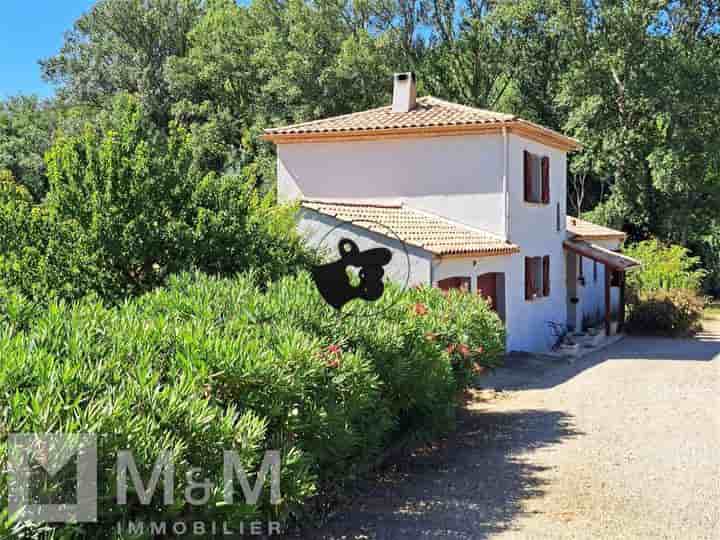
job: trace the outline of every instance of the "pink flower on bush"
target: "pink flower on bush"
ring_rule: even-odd
[[[332,344],[325,348],[325,355],[327,359],[327,366],[333,368],[339,367],[342,353],[342,350],[340,346]]]
[[[460,344],[456,346],[456,350],[465,358],[466,358],[471,355],[470,354],[470,348],[466,345],[464,344]]]
[[[340,365],[340,360],[337,358],[333,359],[332,359],[327,362],[327,366],[331,368],[338,368]]]

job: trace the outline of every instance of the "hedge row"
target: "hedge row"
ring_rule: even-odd
[[[96,525],[65,526],[63,532],[89,538],[112,538],[112,526],[123,520],[203,518],[238,522],[256,518],[286,521],[301,516],[312,500],[321,500],[328,489],[336,489],[389,447],[408,437],[430,437],[451,427],[458,394],[468,385],[474,366],[495,366],[504,350],[503,325],[483,301],[466,294],[449,294],[425,288],[402,292],[390,286],[379,303],[354,303],[348,316],[339,316],[321,300],[308,274],[286,278],[260,291],[252,274],[226,281],[193,274],[173,278],[169,286],[111,309],[89,299],[72,305],[57,303],[44,310],[13,296],[0,305],[0,401],[5,404],[0,410],[0,468],[5,469],[7,434],[15,432],[91,432],[99,434],[100,522]],[[170,451],[175,465],[176,500],[182,501],[188,469],[198,466],[216,487],[208,504],[200,509],[181,504],[168,508],[160,504],[116,506],[114,496],[116,451],[131,449],[145,480],[161,451]],[[282,503],[272,506],[266,492],[257,505],[222,505],[223,450],[237,450],[247,471],[256,470],[266,449],[280,450],[282,457]],[[0,484],[0,498],[5,499],[7,484]]]

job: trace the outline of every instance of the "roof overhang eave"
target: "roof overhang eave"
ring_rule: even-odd
[[[504,256],[508,256],[520,252],[520,248],[516,246],[505,249],[476,251],[468,251],[449,253],[442,253],[434,252],[426,248],[422,248],[424,249],[432,254],[434,259],[449,259],[472,258],[483,258]]]
[[[615,240],[624,241],[628,236],[624,233],[618,233],[616,234],[594,235],[574,235],[569,238],[569,240],[574,241],[578,241],[591,243],[594,241]]]
[[[393,139],[411,136],[420,137],[457,136],[461,135],[502,133],[504,127],[510,132],[560,150],[567,152],[582,150],[581,144],[576,140],[544,127],[522,120],[507,121],[472,124],[458,124],[442,126],[405,127],[389,128],[341,130],[331,130],[319,132],[302,132],[286,133],[274,130],[268,130],[259,138],[277,144],[312,143],[388,139]]]
[[[563,245],[564,249],[568,250],[585,257],[589,258],[613,269],[624,272],[641,267],[641,262],[627,256],[587,242],[574,240],[564,240]]]

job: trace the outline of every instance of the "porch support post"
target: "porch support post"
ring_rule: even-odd
[[[605,265],[605,306],[605,323],[606,335],[610,337],[611,319],[611,269],[609,266]]]
[[[626,298],[626,276],[625,272],[620,272],[620,277],[619,308],[619,325],[618,323],[619,330],[622,330],[624,325],[625,320]]]

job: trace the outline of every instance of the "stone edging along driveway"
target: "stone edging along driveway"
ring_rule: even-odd
[[[323,539],[541,539],[720,539],[720,323],[695,339],[630,338],[577,362],[519,362],[482,379],[463,415],[457,433],[433,449],[422,449],[374,482],[321,530],[306,531],[306,538]]]

